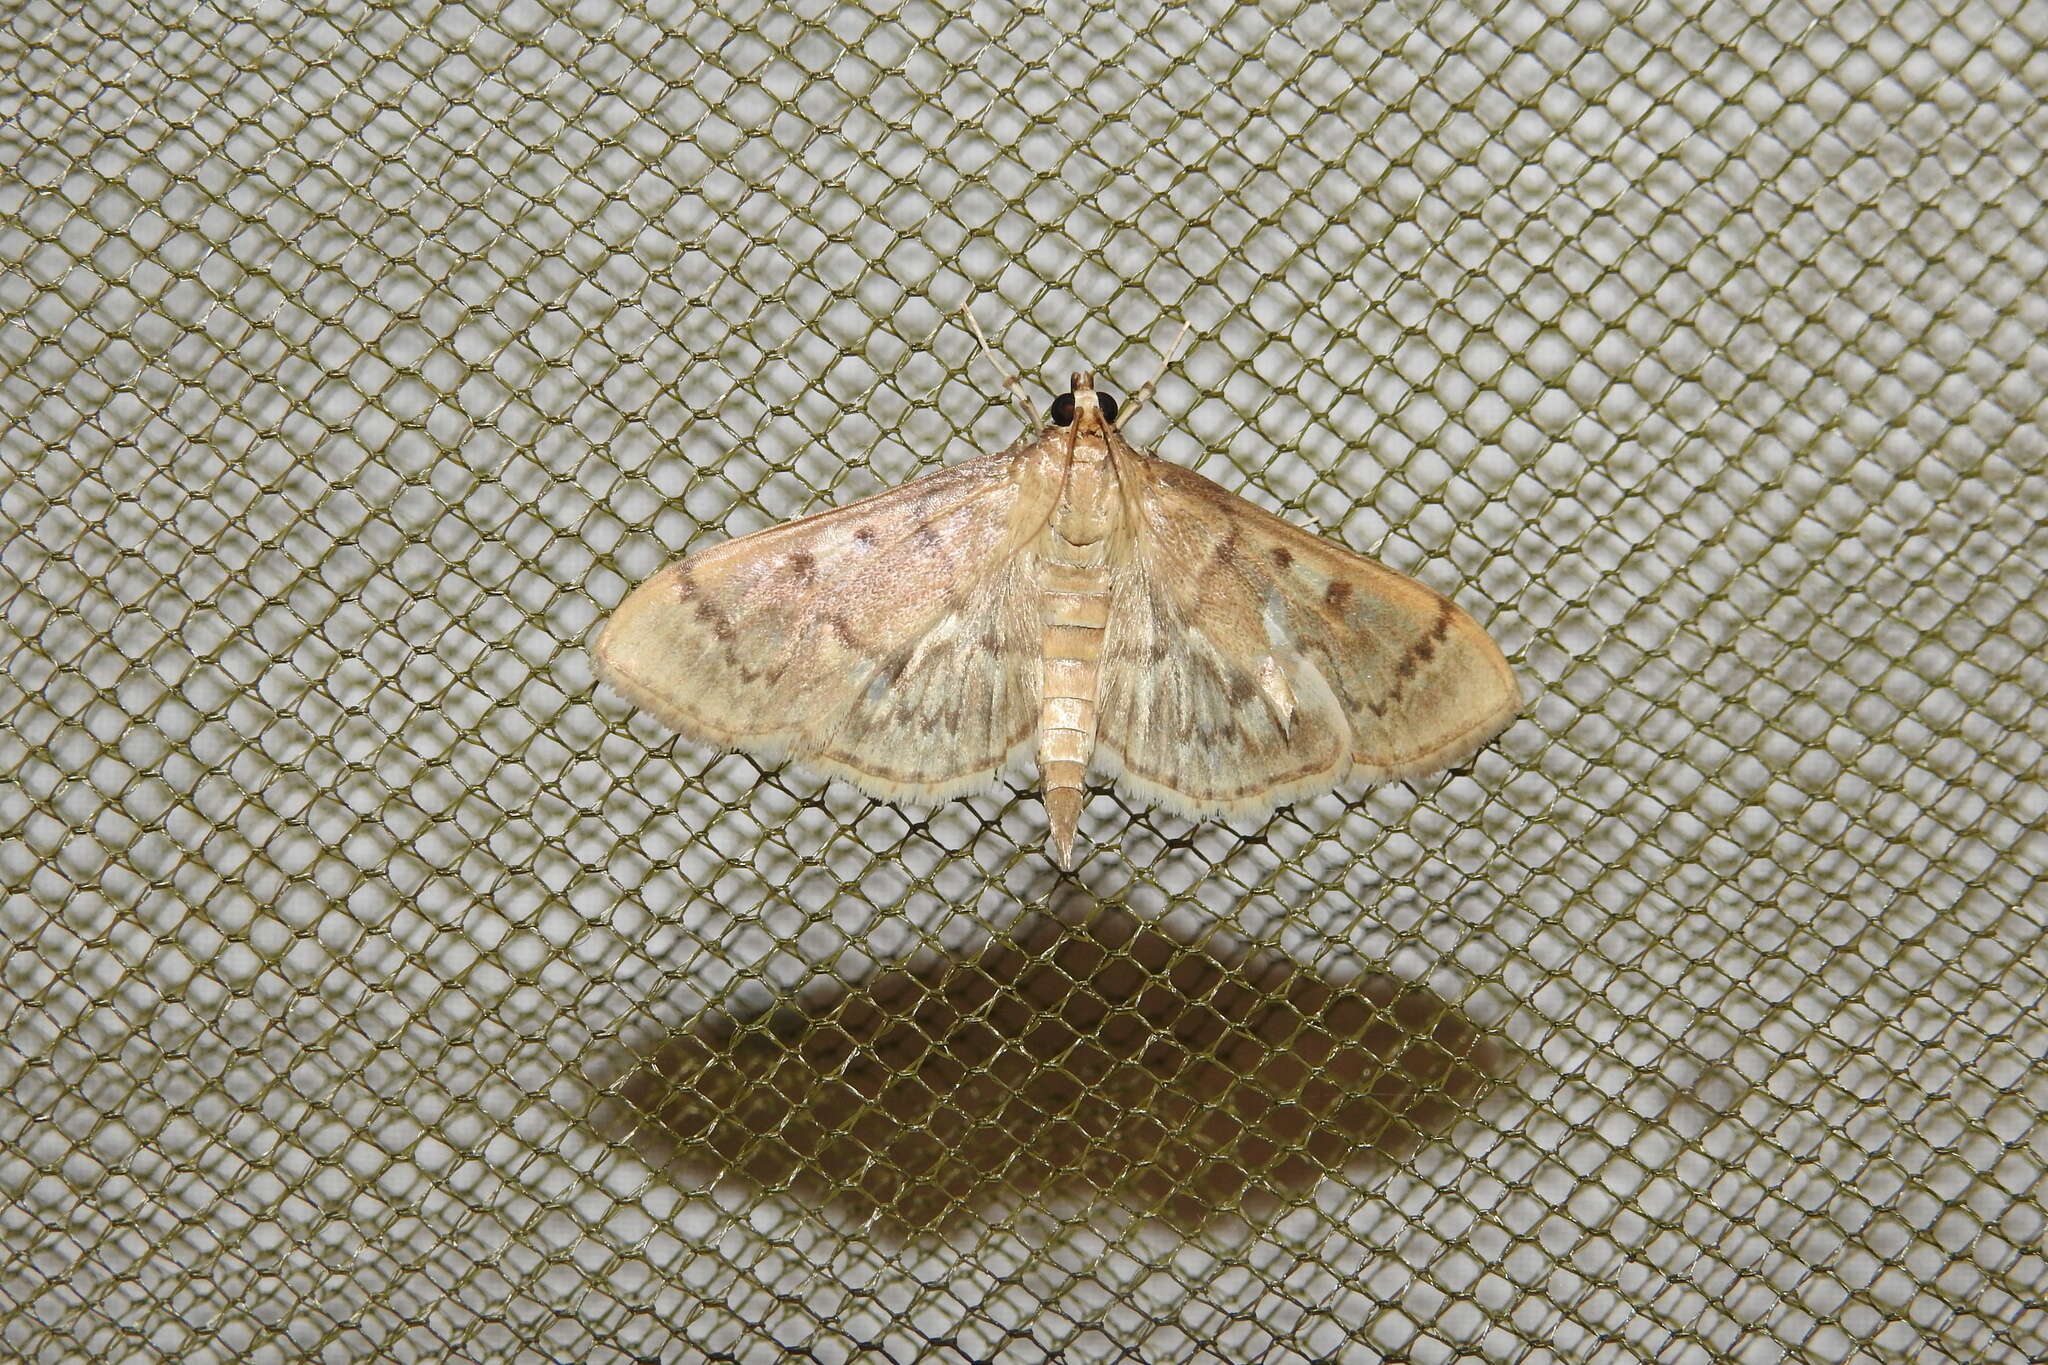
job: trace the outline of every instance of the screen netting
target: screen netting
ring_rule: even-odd
[[[316,5],[25,0],[0,21],[0,1077],[0,1355],[27,1361],[2034,1361],[2048,1358],[2044,709],[2048,696],[2048,343],[2048,11],[2022,3],[718,6],[558,0]],[[1234,828],[1093,796],[1075,880],[1054,876],[1029,785],[922,813],[681,744],[592,684],[589,640],[627,588],[685,549],[853,498],[1015,438],[1020,424],[952,310],[968,300],[1041,401],[1083,364],[1128,395],[1182,318],[1194,339],[1127,436],[1454,595],[1503,643],[1529,696],[1520,720],[1462,774],[1309,801]]]

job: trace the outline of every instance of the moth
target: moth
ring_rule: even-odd
[[[1117,402],[1079,371],[1041,425],[1014,444],[852,504],[709,547],[663,568],[621,603],[596,644],[597,673],[625,698],[688,738],[774,761],[790,759],[884,799],[924,805],[987,789],[1035,757],[1055,862],[1070,869],[1087,778],[1098,774],[1135,798],[1198,817],[1247,815],[1357,779],[1413,777],[1463,763],[1505,727],[1519,707],[1518,685],[1500,650],[1472,617],[1435,591],[1261,509],[1202,476],[1133,447],[1119,433]]]

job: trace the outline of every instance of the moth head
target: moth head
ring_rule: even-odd
[[[1114,425],[1118,410],[1117,399],[1106,393],[1097,393],[1093,386],[1093,377],[1091,372],[1074,372],[1071,377],[1071,389],[1054,399],[1050,409],[1051,418],[1055,425],[1062,427],[1094,425],[1090,418],[1097,415],[1104,425]]]

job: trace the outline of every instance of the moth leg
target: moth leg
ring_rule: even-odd
[[[1030,425],[1035,428],[1043,424],[1021,381],[1004,367],[1001,360],[987,340],[971,311],[971,303],[963,302],[959,310],[976,336],[982,350],[996,370],[1003,386],[1022,409]]]
[[[1180,350],[1182,344],[1191,328],[1191,324],[1183,318],[1180,328],[1173,341],[1163,353],[1157,372],[1133,396],[1122,412],[1122,417],[1127,418],[1151,398],[1158,382],[1163,378]]]

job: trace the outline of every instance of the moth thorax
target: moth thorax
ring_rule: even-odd
[[[1076,441],[1077,457],[1068,467],[1062,495],[1051,520],[1051,529],[1072,547],[1095,547],[1103,545],[1116,530],[1122,518],[1124,498],[1113,461],[1106,458],[1086,460],[1079,458],[1078,451],[1086,443]]]

